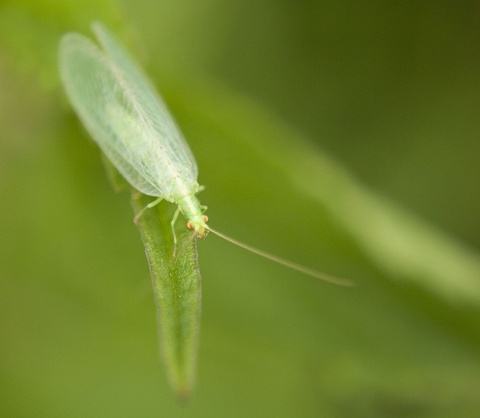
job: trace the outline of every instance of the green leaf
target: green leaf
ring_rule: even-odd
[[[190,86],[190,91],[196,92],[197,113],[194,117],[197,124],[201,127],[213,112],[217,115],[216,128],[217,134],[230,139],[230,144],[238,140],[256,152],[264,161],[282,172],[285,182],[294,190],[312,200],[331,215],[362,249],[372,262],[385,272],[389,277],[414,283],[423,287],[443,298],[459,305],[467,303],[473,306],[480,306],[480,258],[478,253],[437,229],[426,221],[402,208],[358,182],[350,172],[340,164],[309,145],[308,141],[294,130],[283,124],[267,109],[235,94],[212,82],[201,85]],[[190,98],[188,102],[179,102],[179,107],[189,108]],[[189,96],[186,92],[176,96],[181,98]]]
[[[180,401],[186,401],[193,387],[198,343],[200,312],[201,290],[200,273],[198,267],[196,245],[196,239],[193,232],[187,229],[180,219],[176,222],[175,231],[177,239],[176,252],[174,257],[174,247],[171,223],[176,209],[175,205],[163,201],[152,208],[146,209],[138,220],[137,225],[141,233],[149,264],[158,316],[160,343],[166,369],[171,385]],[[133,194],[132,203],[136,214],[145,208],[151,202],[152,198],[138,194]]]
[[[194,152],[200,169],[200,182],[208,187],[200,199],[208,205],[212,225],[248,243],[355,281],[359,285],[353,290],[315,283],[210,237],[202,247],[203,285],[201,379],[195,399],[185,410],[173,398],[159,369],[154,336],[155,323],[150,294],[144,295],[146,263],[125,197],[112,194],[98,161],[98,152],[59,95],[38,87],[57,80],[56,57],[59,36],[69,29],[88,34],[90,21],[98,18],[114,29],[122,12],[99,13],[104,2],[54,2],[18,0],[5,2],[1,7],[0,42],[2,50],[0,187],[6,203],[1,206],[0,303],[2,417],[176,416],[375,417],[395,416],[456,417],[479,416],[480,342],[478,328],[480,294],[471,280],[480,277],[478,265],[478,243],[477,142],[478,59],[474,18],[458,31],[458,4],[436,10],[435,19],[427,6],[412,15],[406,8],[369,10],[353,22],[350,8],[327,11],[309,7],[290,9],[270,1],[267,26],[247,6],[232,2],[212,13],[212,2],[131,2],[121,27],[122,40],[130,44],[154,83],[158,84]],[[414,34],[420,49],[409,48],[412,38],[399,36],[407,30]],[[224,80],[223,92],[202,77]],[[253,26],[245,33],[245,18],[253,17]],[[289,22],[289,42],[278,43],[285,38],[285,22]],[[337,157],[336,162],[320,149],[320,144]],[[248,100],[234,86],[254,95]],[[257,106],[263,100],[273,111]],[[161,208],[146,211],[147,218]]]
[[[159,332],[159,340],[166,370],[172,387],[181,403],[187,400],[193,388],[196,367],[201,301],[201,285],[197,254],[195,234],[186,228],[181,215],[174,226],[177,240],[176,249],[174,245],[171,223],[177,209],[175,205],[163,201],[151,208],[146,207],[154,200],[132,188],[106,156],[102,153],[102,159],[110,182],[116,191],[128,189],[132,192],[132,205],[136,216],[142,212],[136,224],[141,233],[149,265],[156,306]]]

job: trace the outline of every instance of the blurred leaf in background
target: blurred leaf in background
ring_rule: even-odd
[[[353,417],[366,416],[471,417],[480,412],[479,264],[480,224],[478,217],[480,63],[478,5],[468,1],[407,3],[391,2],[206,1],[68,2],[23,0],[2,2],[0,10],[0,188],[3,199],[0,209],[0,415],[8,417],[255,416]],[[329,286],[297,275],[211,237],[198,246],[203,281],[202,320],[197,389],[189,405],[181,409],[168,389],[157,351],[155,312],[145,257],[126,194],[112,194],[96,149],[69,108],[58,83],[56,56],[59,37],[70,29],[87,33],[91,20],[101,20],[113,28],[139,58],[169,104],[196,156],[212,226],[254,245],[308,265],[356,281],[355,290]]]

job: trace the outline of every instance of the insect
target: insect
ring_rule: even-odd
[[[59,63],[62,82],[73,107],[90,134],[103,152],[128,182],[140,192],[158,198],[143,210],[152,207],[163,199],[179,206],[171,222],[173,237],[176,244],[174,225],[180,212],[187,220],[187,228],[193,230],[198,238],[204,239],[209,232],[249,251],[303,273],[328,282],[343,285],[351,285],[350,281],[328,275],[273,255],[245,244],[216,231],[207,225],[208,217],[204,214],[206,207],[201,205],[196,195],[202,188],[197,182],[198,168],[192,152],[163,101],[142,71],[103,25],[94,22],[92,28],[103,50],[88,38],[78,33],[65,34],[61,42]],[[142,210],[135,219],[142,215]]]

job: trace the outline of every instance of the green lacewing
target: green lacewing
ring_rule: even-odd
[[[201,189],[197,181],[198,169],[195,159],[186,141],[162,99],[141,69],[104,26],[99,23],[93,23],[92,28],[100,46],[79,33],[68,33],[61,39],[59,63],[61,78],[71,104],[88,131],[103,152],[130,184],[139,191],[158,198],[144,209],[151,207],[163,199],[177,205],[178,209],[172,221],[172,231],[176,243],[173,226],[180,212],[187,218],[187,227],[195,232],[196,236],[203,239],[211,232],[224,239],[247,250],[307,275],[332,283],[342,285],[352,285],[350,281],[325,274],[255,248],[222,234],[207,225],[208,219],[204,212],[206,207],[201,205],[196,195]]]

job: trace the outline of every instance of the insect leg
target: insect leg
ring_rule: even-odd
[[[177,241],[175,230],[175,224],[177,219],[180,212],[180,210],[178,207],[175,213],[171,222],[171,226],[173,235],[174,246],[173,257],[174,259],[176,257],[176,253]]]
[[[135,217],[134,218],[134,223],[137,224],[140,218],[146,210],[151,208],[155,206],[159,203],[161,202],[162,198],[160,197],[150,203],[137,213]]]

